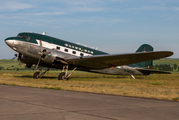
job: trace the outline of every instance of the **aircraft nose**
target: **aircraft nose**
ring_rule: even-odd
[[[5,43],[10,47],[13,47],[14,43],[14,40],[10,39],[6,38],[8,39],[5,39]]]

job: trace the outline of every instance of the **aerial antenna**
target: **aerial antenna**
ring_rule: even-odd
[[[47,32],[43,32],[42,35],[45,35],[46,33]]]

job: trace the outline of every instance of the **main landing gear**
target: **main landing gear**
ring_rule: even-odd
[[[59,74],[58,79],[59,80],[68,80],[68,79],[71,75],[74,70],[76,70],[76,66],[70,73],[67,73],[68,69],[68,65],[64,65],[66,66],[63,66],[63,69],[61,73]],[[64,71],[65,71],[65,72],[64,73]]]
[[[46,72],[50,70],[50,68],[49,68],[44,72],[43,73],[41,68],[40,71],[35,72],[33,76],[34,79],[37,79],[42,77]]]
[[[58,79],[59,80],[69,80],[67,79],[71,76],[72,72],[76,70],[76,66],[71,72],[68,73],[68,65],[64,65],[66,66],[63,66],[63,69],[61,73],[59,74]],[[50,68],[49,68],[44,72],[42,72],[42,69],[39,69],[39,71],[35,72],[33,76],[34,79],[38,79],[42,77],[46,72],[50,70]]]

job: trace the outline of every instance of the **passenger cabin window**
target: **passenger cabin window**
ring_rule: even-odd
[[[80,56],[84,56],[84,54],[82,53],[80,53]]]
[[[65,52],[68,52],[68,49],[65,49]]]
[[[57,46],[56,49],[60,50],[60,47]]]
[[[71,52],[74,54],[76,54],[76,51]]]

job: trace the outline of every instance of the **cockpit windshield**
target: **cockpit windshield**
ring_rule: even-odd
[[[30,40],[30,36],[26,35],[19,34],[16,36],[23,39],[27,39],[28,42]]]

